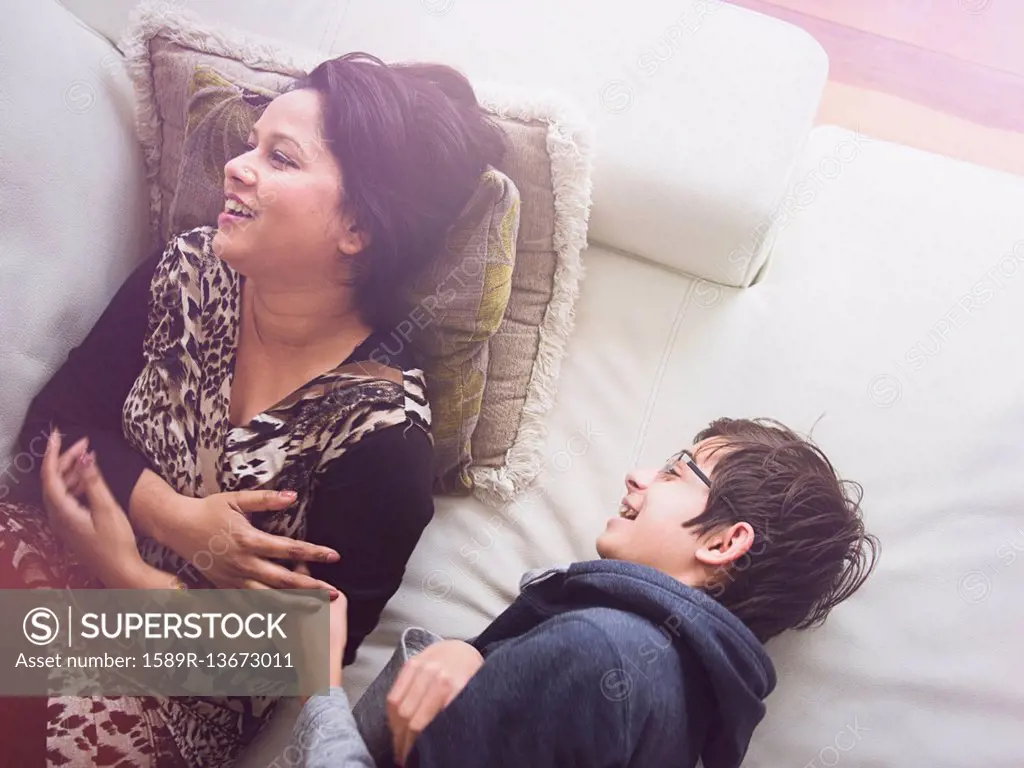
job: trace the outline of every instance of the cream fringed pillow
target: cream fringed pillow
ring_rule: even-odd
[[[479,99],[506,131],[509,150],[500,168],[482,178],[480,190],[449,237],[449,270],[467,257],[451,251],[470,246],[487,255],[475,293],[450,304],[446,329],[438,322],[434,331],[449,338],[415,338],[418,349],[468,361],[472,375],[462,377],[459,401],[440,395],[433,381],[445,370],[435,363],[427,371],[438,453],[437,490],[457,493],[472,490],[481,498],[496,504],[510,499],[540,473],[545,434],[544,417],[553,403],[564,345],[571,331],[590,205],[590,149],[581,121],[552,101],[494,99],[495,89],[474,85]],[[221,178],[215,165],[230,147],[205,138],[201,152],[186,141],[220,103],[202,88],[217,86],[208,79],[217,76],[237,90],[235,97],[255,108],[322,61],[324,56],[287,51],[271,42],[228,29],[215,28],[187,13],[144,4],[137,9],[123,48],[135,84],[139,113],[139,130],[151,183],[153,233],[164,241],[174,231],[209,222],[197,168],[216,181],[216,210],[221,210]],[[466,215],[476,216],[477,228],[465,228]],[[472,329],[465,324],[472,316],[479,323]]]

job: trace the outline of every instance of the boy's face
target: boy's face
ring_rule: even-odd
[[[746,523],[736,523],[700,536],[696,529],[683,525],[704,512],[709,496],[710,488],[684,459],[670,460],[660,469],[635,470],[626,476],[626,492],[618,515],[608,521],[607,526],[597,540],[597,551],[602,558],[622,560],[653,567],[691,586],[698,587],[707,583],[717,569],[739,558],[753,542],[753,529]],[[715,462],[723,454],[709,455],[714,440],[709,440],[692,447],[691,453],[699,470],[713,482]]]

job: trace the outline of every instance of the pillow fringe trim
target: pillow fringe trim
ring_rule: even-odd
[[[488,111],[505,118],[544,122],[548,125],[547,148],[550,160],[555,212],[555,229],[553,239],[556,261],[552,295],[539,329],[539,348],[531,373],[519,427],[502,467],[471,467],[475,496],[482,502],[496,506],[510,502],[532,484],[544,470],[547,435],[546,417],[554,405],[562,363],[575,321],[575,307],[584,270],[580,252],[587,246],[587,232],[592,196],[593,138],[589,122],[564,96],[554,93],[484,82],[473,85],[479,100]]]

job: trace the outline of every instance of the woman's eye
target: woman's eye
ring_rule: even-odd
[[[293,161],[285,155],[279,151],[275,151],[272,155],[272,158],[274,161],[283,165],[294,166]]]

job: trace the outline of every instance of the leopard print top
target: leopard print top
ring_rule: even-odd
[[[174,237],[165,250],[152,280],[148,330],[144,344],[145,365],[123,406],[123,430],[128,441],[150,461],[155,471],[181,494],[193,497],[244,489],[292,489],[300,500],[286,511],[255,516],[252,523],[269,533],[302,539],[305,534],[305,518],[315,478],[363,438],[383,428],[403,424],[429,432],[430,413],[421,369],[391,371],[391,378],[357,372],[350,363],[315,378],[244,426],[229,423],[229,401],[240,319],[241,276],[213,254],[214,227],[201,227]],[[189,732],[186,758],[202,764],[228,757],[237,745],[207,743],[237,731],[246,741],[272,710],[272,699],[224,697],[217,699],[167,700],[180,747],[182,730]],[[149,564],[176,575],[190,587],[209,588],[213,586],[196,567],[153,539],[139,538],[140,553]],[[208,739],[201,731],[214,725]]]

